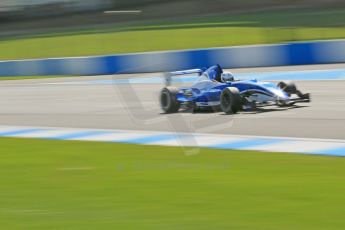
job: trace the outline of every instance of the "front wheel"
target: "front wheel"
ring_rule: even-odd
[[[226,87],[222,92],[220,98],[220,106],[223,112],[227,113],[225,114],[230,114],[237,113],[241,108],[241,97],[240,93],[238,89],[234,87]]]
[[[292,82],[279,82],[277,85],[277,86],[290,96],[293,94],[296,94],[300,99],[304,99],[305,101],[309,101],[310,103],[310,94],[308,93],[304,94],[299,90],[297,89],[296,85]]]
[[[166,87],[162,89],[160,96],[160,102],[162,110],[166,113],[174,113],[178,111],[180,107],[180,104],[177,100],[177,95],[179,91],[176,87]]]
[[[296,94],[298,91],[296,85],[292,82],[280,82],[276,85],[285,92],[290,95],[292,94]]]

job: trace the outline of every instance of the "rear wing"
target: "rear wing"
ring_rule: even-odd
[[[191,69],[187,70],[177,71],[172,72],[168,72],[164,73],[165,83],[166,86],[170,86],[172,82],[172,77],[177,76],[193,74],[198,74],[200,76],[205,71],[202,69]]]

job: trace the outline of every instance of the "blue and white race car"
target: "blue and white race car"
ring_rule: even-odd
[[[172,72],[166,75],[166,82],[167,86],[163,88],[160,94],[160,102],[162,110],[166,113],[173,113],[177,112],[181,109],[192,109],[193,111],[204,110],[209,110],[222,111],[228,114],[236,113],[241,110],[255,109],[259,106],[271,105],[274,104],[280,106],[291,106],[298,102],[310,102],[310,94],[304,94],[299,91],[293,83],[280,82],[277,84],[270,82],[264,82],[256,80],[235,80],[234,76],[229,72],[224,72],[218,64],[206,69],[196,69]],[[187,88],[178,88],[171,86],[172,77],[186,74],[199,74],[198,78],[192,86]]]

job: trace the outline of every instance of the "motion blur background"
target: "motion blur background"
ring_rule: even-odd
[[[195,0],[102,0],[1,0],[0,5],[0,60],[91,55],[164,50],[214,47],[238,45],[278,43],[293,41],[325,39],[337,39],[345,37],[345,2],[340,0]]]
[[[293,229],[314,230],[345,230],[345,182],[345,0],[0,0],[0,229],[76,229],[207,230],[211,229],[264,230],[289,230]],[[187,111],[176,114],[161,114],[158,98],[163,82],[161,73],[168,68],[175,70],[204,67],[215,63],[232,70],[239,79],[257,77],[262,80],[298,80],[299,90],[312,94],[312,103],[280,108],[269,106],[228,116],[221,113],[194,113]],[[116,55],[126,53],[184,49],[196,49],[179,52],[158,52],[146,54]],[[190,85],[196,78],[188,76],[183,83]],[[142,144],[176,145],[178,147],[135,145]],[[305,154],[269,153],[270,151],[297,153]],[[48,59],[44,58],[82,56],[82,57]],[[213,47],[227,47],[223,49],[199,49]],[[259,46],[232,47],[255,44]],[[21,59],[43,58],[38,60]]]

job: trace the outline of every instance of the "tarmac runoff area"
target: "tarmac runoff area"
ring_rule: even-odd
[[[294,79],[301,91],[312,93],[312,103],[299,105],[291,108],[279,108],[272,106],[259,109],[253,112],[243,112],[233,115],[225,115],[221,112],[215,113],[193,113],[186,111],[175,114],[162,114],[158,101],[159,92],[162,87],[162,73],[157,73],[105,76],[79,77],[27,80],[0,81],[0,126],[59,127],[93,129],[130,130],[211,134],[243,135],[273,137],[330,139],[345,140],[345,63],[336,65],[321,65],[266,68],[236,69],[231,71],[239,78],[256,78],[264,80],[273,80]],[[181,84],[187,84],[194,79],[187,79]]]

